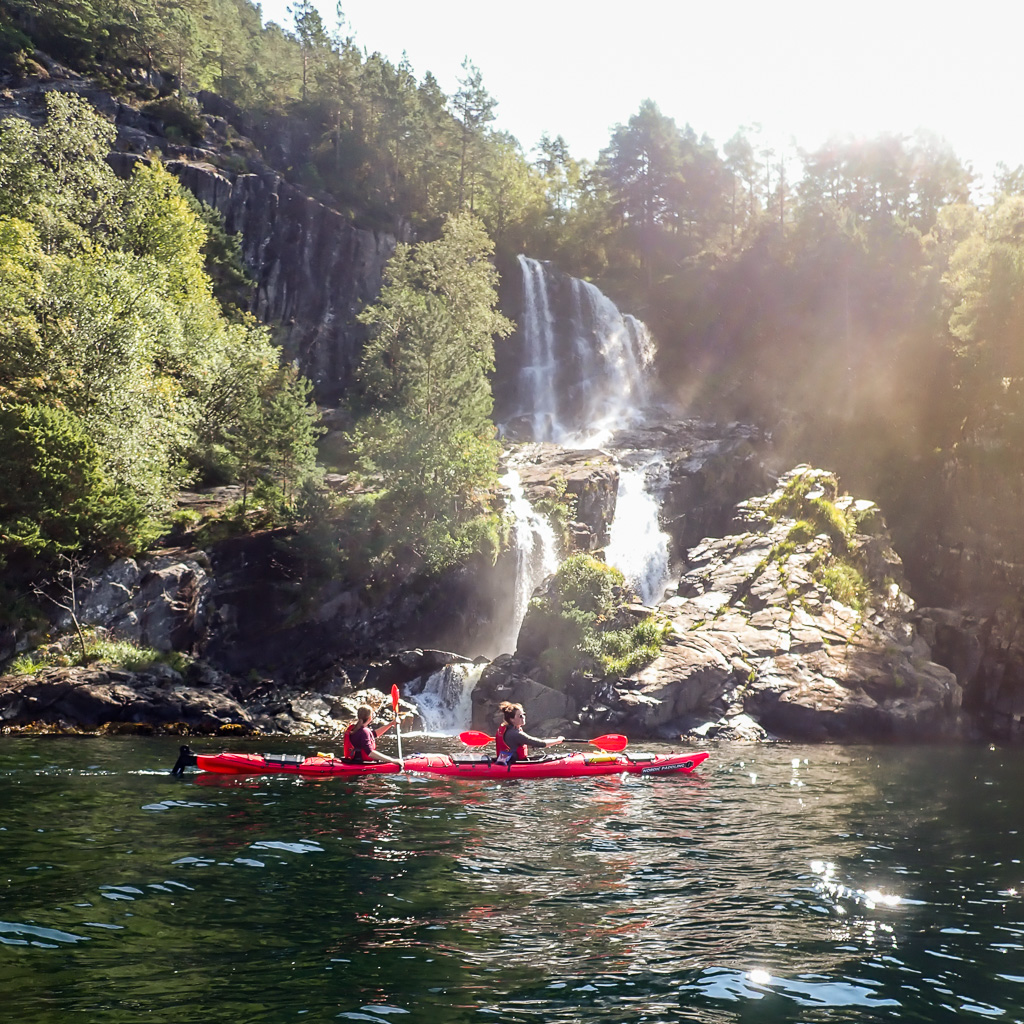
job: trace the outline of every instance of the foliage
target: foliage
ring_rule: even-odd
[[[202,118],[198,105],[195,101],[175,96],[149,102],[142,107],[143,111],[162,122],[169,138],[178,138],[195,145],[202,142],[205,131],[205,123]]]
[[[604,616],[610,613],[624,581],[621,571],[602,562],[589,554],[575,554],[566,559],[555,574],[551,587],[551,602],[555,609],[574,608],[595,616]]]
[[[560,686],[575,673],[609,676],[625,675],[657,657],[671,626],[654,614],[626,628],[615,627],[615,611],[621,598],[624,579],[620,571],[587,554],[574,554],[564,561],[548,585],[547,594],[531,602],[531,613],[526,620],[526,634],[520,637],[520,645],[539,649],[538,660],[550,684]]]
[[[37,558],[50,559],[60,554],[89,548],[115,554],[133,550],[151,537],[144,508],[131,491],[115,482],[105,470],[100,452],[83,422],[71,413],[59,409],[36,406],[16,405],[0,409],[0,562],[21,551]]]
[[[787,535],[787,542],[791,542],[795,544],[802,544],[811,541],[817,534],[817,529],[815,524],[806,519],[802,519],[794,524],[789,531]]]
[[[568,536],[569,524],[575,519],[577,500],[577,495],[567,492],[567,483],[564,476],[559,475],[553,478],[551,483],[554,493],[550,496],[541,497],[534,502],[534,511],[546,517],[564,547],[568,546]]]
[[[834,599],[858,611],[863,608],[868,596],[868,589],[860,572],[852,565],[844,561],[834,559],[816,571],[815,576]]]
[[[802,516],[803,520],[791,530],[790,539],[797,540],[792,531],[802,533],[812,531],[812,537],[820,533],[828,535],[836,551],[845,551],[848,541],[854,530],[854,524],[844,511],[839,509],[825,494],[825,488],[834,493],[836,482],[833,476],[824,477],[803,473],[794,476],[787,484],[782,495],[771,505],[770,512],[775,515]],[[812,496],[812,487],[819,492]]]
[[[492,405],[488,376],[494,367],[494,338],[508,336],[514,325],[496,310],[497,272],[489,261],[492,246],[479,222],[467,214],[447,220],[440,240],[412,246],[400,244],[386,269],[386,280],[378,302],[364,310],[357,319],[373,328],[373,336],[365,348],[360,374],[367,395],[379,408],[402,411],[403,416],[436,429],[454,421],[467,431],[488,432]]]
[[[144,672],[158,665],[166,665],[180,673],[186,672],[192,661],[188,656],[176,651],[162,651],[138,645],[128,640],[110,637],[103,629],[86,629],[83,652],[77,645],[72,645],[67,637],[17,656],[7,669],[11,674],[30,675],[51,667],[74,667],[99,663],[133,672]]]
[[[628,629],[604,631],[589,638],[583,649],[599,661],[603,674],[607,676],[624,676],[656,659],[659,655],[664,641],[671,629],[670,623],[652,615]]]
[[[358,470],[374,489],[349,504],[347,517],[349,529],[361,522],[366,528],[371,557],[387,564],[395,561],[437,571],[466,557],[481,538],[491,535],[490,514],[478,495],[495,483],[498,449],[489,418],[492,402],[488,375],[494,364],[493,340],[510,332],[512,324],[496,311],[496,273],[489,261],[490,245],[478,222],[467,215],[449,220],[439,241],[399,247],[387,268],[387,280],[379,301],[359,316],[375,332],[365,349],[360,369],[365,401],[372,407],[350,434],[350,448]],[[373,544],[373,534],[387,538],[386,546]]]
[[[38,128],[16,119],[0,123],[0,387],[8,481],[17,481],[25,497],[5,503],[5,546],[44,556],[84,546],[112,552],[132,550],[152,533],[147,521],[164,513],[175,490],[200,470],[216,464],[229,474],[243,467],[247,486],[262,471],[278,481],[287,501],[314,463],[315,417],[308,386],[290,367],[281,368],[267,330],[241,315],[224,316],[205,269],[208,234],[201,209],[158,163],[138,164],[128,182],[116,179],[105,160],[113,128],[77,96],[47,92],[47,120]]]
[[[660,382],[686,396],[692,414],[764,423],[787,454],[832,467],[902,516],[910,541],[938,515],[939,466],[972,450],[990,452],[1003,479],[1013,473],[1024,436],[1021,353],[1021,168],[1002,168],[991,203],[974,204],[971,172],[944,141],[927,134],[836,139],[792,155],[774,151],[754,128],[740,128],[721,145],[665,116],[650,99],[614,129],[595,167],[573,158],[563,138],[544,136],[532,150],[492,127],[496,101],[468,58],[454,96],[445,96],[434,78],[360,49],[341,16],[330,26],[308,0],[292,6],[287,24],[265,24],[251,0],[132,0],[8,0],[0,17],[0,52],[42,49],[147,101],[159,94],[182,135],[201,128],[187,94],[211,88],[241,107],[240,119],[267,153],[276,152],[280,125],[288,125],[288,178],[328,196],[354,221],[435,239],[449,215],[476,211],[503,259],[522,250],[589,278],[647,321],[659,339]],[[242,363],[264,378],[277,370],[277,354],[243,320],[237,335],[209,332],[198,293],[168,293],[161,255],[136,251],[124,226],[127,203],[141,203],[144,184],[119,182],[103,161],[111,126],[83,127],[66,96],[40,129],[11,118],[0,133],[0,400],[66,406],[97,432],[109,471],[157,510],[190,469],[217,479],[243,457],[228,444],[246,393],[231,366]],[[106,383],[72,346],[71,359],[50,361],[78,336],[118,352],[130,369]],[[405,308],[427,347],[438,323],[438,301],[421,296]],[[153,324],[157,348],[176,368],[149,375],[138,327]],[[399,414],[405,395],[382,396],[370,374],[366,402]],[[181,218],[163,240],[195,241],[201,234]],[[112,427],[139,413],[147,415],[135,439]],[[816,512],[840,545],[843,525],[824,507]],[[71,402],[95,385],[102,400],[94,410]],[[189,347],[209,335],[212,370]],[[217,296],[238,306],[245,286],[238,280]],[[440,398],[432,386],[416,399]]]

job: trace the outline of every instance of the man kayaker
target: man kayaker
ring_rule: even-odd
[[[357,708],[357,719],[347,727],[343,739],[343,759],[360,763],[373,760],[394,763],[404,769],[404,762],[383,754],[376,750],[376,739],[389,729],[394,723],[393,721],[376,730],[371,727],[375,711],[368,705],[362,705]]]
[[[498,763],[506,764],[528,759],[528,747],[545,747],[564,742],[564,736],[547,739],[533,737],[524,731],[526,716],[522,704],[504,701],[499,706],[505,721],[498,727],[495,738],[497,758]]]

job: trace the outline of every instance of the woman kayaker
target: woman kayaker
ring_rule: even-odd
[[[495,738],[498,763],[506,764],[528,759],[528,747],[547,747],[564,741],[564,736],[547,739],[533,737],[524,731],[526,715],[521,704],[505,701],[499,705],[505,721],[498,727]]]
[[[376,739],[389,729],[394,723],[393,721],[376,730],[372,729],[374,710],[368,705],[362,705],[357,708],[357,719],[346,729],[343,739],[344,746],[343,758],[358,763],[374,760],[394,763],[404,769],[403,761],[385,755],[376,750]]]

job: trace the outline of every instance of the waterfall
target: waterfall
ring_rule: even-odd
[[[656,347],[644,323],[622,311],[594,285],[558,272],[548,264],[519,255],[523,292],[519,332],[522,342],[520,365],[505,378],[513,381],[498,418],[520,436],[573,448],[604,447],[615,432],[640,422],[650,401],[650,377]],[[620,569],[647,605],[661,600],[668,577],[669,537],[659,528],[657,486],[667,467],[653,459],[645,465],[621,469],[615,516],[606,555],[607,561]],[[502,650],[513,650],[530,598],[539,582],[558,567],[549,525],[536,515],[523,496],[517,475],[511,473],[503,482],[512,491],[518,559],[514,619]]]
[[[518,391],[531,397],[529,413],[533,439],[548,441],[553,440],[564,431],[559,420],[555,384],[557,369],[555,358],[555,332],[548,292],[545,282],[543,265],[520,254],[518,258],[523,274],[524,359],[519,372]]]
[[[544,263],[519,255],[523,278],[523,303],[520,330],[523,341],[522,361],[516,377],[514,407],[506,417],[530,428],[532,439],[576,446],[602,443],[614,430],[636,422],[648,400],[647,376],[654,356],[654,343],[644,323],[619,311],[615,304],[591,283],[550,271]]]
[[[423,726],[423,733],[433,735],[453,735],[470,727],[472,719],[472,693],[485,666],[481,664],[456,663],[447,665],[427,678],[415,701]]]
[[[513,614],[508,633],[499,642],[498,650],[502,653],[511,653],[515,651],[519,630],[525,617],[531,597],[538,585],[558,568],[557,541],[554,531],[546,518],[535,511],[525,495],[518,473],[512,469],[500,481],[512,494],[509,507],[514,517],[514,537],[517,562],[514,592]]]
[[[610,528],[610,539],[606,551],[606,562],[622,571],[627,581],[648,606],[661,601],[668,579],[669,555],[669,536],[660,528],[658,517],[660,503],[651,486],[665,471],[664,462],[652,460],[640,466],[621,469],[619,480],[614,518]]]
[[[572,279],[574,313],[572,341],[575,365],[580,369],[575,387],[578,396],[574,404],[578,410],[577,421],[589,435],[605,437],[613,431],[635,421],[648,400],[647,370],[653,358],[654,346],[646,325],[632,316],[622,314],[611,300],[592,284],[578,279]]]

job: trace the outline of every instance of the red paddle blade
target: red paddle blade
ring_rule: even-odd
[[[399,696],[397,684],[396,684],[391,687],[391,699],[393,710],[397,715],[399,703]]]
[[[618,752],[624,750],[628,744],[628,739],[625,735],[619,734],[606,734],[590,740],[589,743],[603,750],[611,752]]]
[[[480,731],[464,731],[458,735],[462,742],[469,746],[481,746],[486,745],[492,742],[494,738]]]

